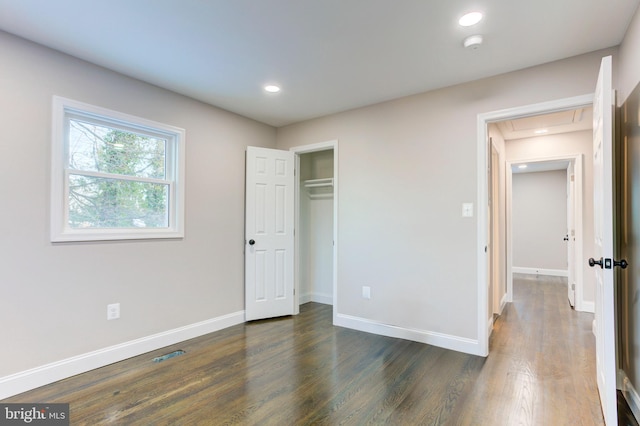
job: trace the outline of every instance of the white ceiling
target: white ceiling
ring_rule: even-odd
[[[551,161],[528,162],[524,162],[512,165],[511,169],[513,174],[531,173],[560,170],[565,170],[569,167],[570,161],[566,160],[549,160]],[[526,165],[526,168],[519,168],[520,165]]]
[[[128,75],[183,94],[274,126],[278,126],[519,69],[620,44],[639,0],[221,0],[0,0],[0,29]],[[463,29],[456,24],[460,15],[471,10],[481,10],[486,18],[474,27]],[[485,42],[478,50],[467,50],[462,47],[464,37],[478,33],[483,35]],[[267,94],[261,88],[272,81],[283,86],[279,94]]]
[[[507,120],[496,123],[504,139],[509,140],[553,135],[577,131],[590,130],[593,128],[593,108],[589,107],[533,116],[511,120]],[[535,132],[545,130],[544,134]]]

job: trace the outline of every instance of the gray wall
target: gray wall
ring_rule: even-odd
[[[246,145],[275,147],[276,132],[273,128],[115,73],[0,32],[0,51],[2,55],[0,70],[0,110],[3,126],[0,161],[2,237],[0,241],[0,323],[3,331],[0,377],[128,341],[244,310],[243,256],[244,214],[244,160]],[[186,237],[180,240],[164,241],[50,244],[49,239],[49,208],[51,125],[51,107],[53,94],[180,127],[186,129]],[[106,305],[115,302],[121,303],[121,319],[106,322]]]
[[[531,173],[514,173],[512,177],[512,224],[513,238],[512,242],[513,258],[513,268],[519,268],[551,270],[555,272],[567,271],[567,243],[562,240],[567,231],[567,170],[556,170]]]

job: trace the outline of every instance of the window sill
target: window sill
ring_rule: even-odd
[[[60,234],[51,236],[51,243],[78,242],[120,241],[123,240],[144,240],[167,239],[180,239],[184,238],[184,233],[173,230],[139,230],[70,230]]]

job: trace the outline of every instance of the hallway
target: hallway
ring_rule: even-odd
[[[591,329],[593,314],[573,311],[568,304],[566,278],[520,274],[514,274],[513,286],[514,292],[513,303],[507,305],[503,313],[496,321],[490,343],[490,354],[469,397],[464,424],[475,424],[472,417],[477,413],[477,418],[482,418],[482,424],[511,425],[604,425],[597,391],[595,367],[595,339]]]

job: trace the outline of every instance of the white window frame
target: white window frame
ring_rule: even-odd
[[[57,96],[53,96],[52,114],[52,152],[51,175],[51,233],[50,237],[52,242],[66,242],[145,239],[171,239],[184,237],[185,152],[185,130],[180,128]],[[162,228],[70,228],[69,223],[69,178],[67,120],[71,117],[79,117],[104,125],[110,125],[161,137],[167,140],[166,153],[166,180],[169,187],[169,216],[168,227]]]

